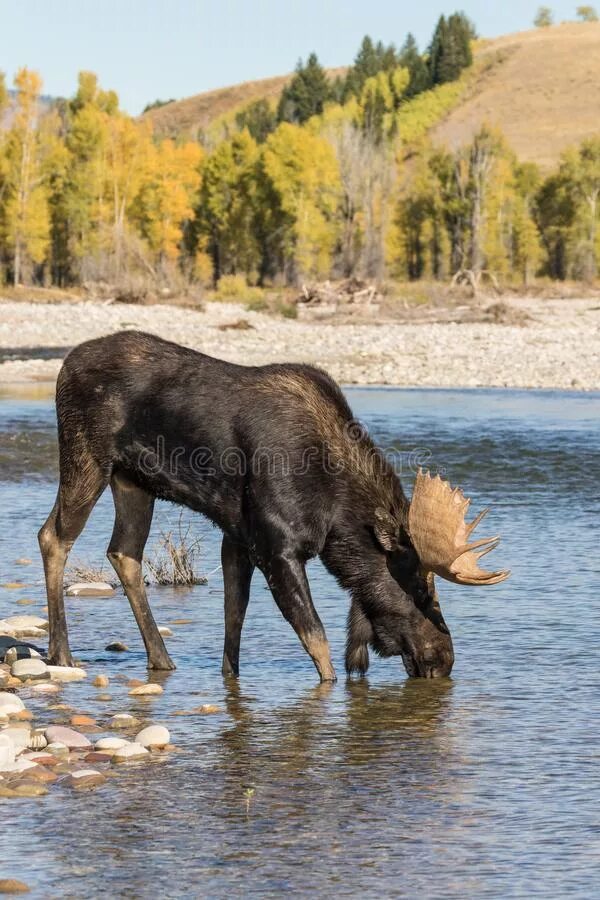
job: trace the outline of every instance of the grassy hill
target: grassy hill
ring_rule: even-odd
[[[557,161],[562,150],[600,131],[600,23],[569,23],[561,25],[509,35],[488,42],[478,51],[478,55],[501,52],[501,62],[488,70],[469,94],[433,131],[433,139],[454,148],[468,141],[483,121],[498,126],[521,160],[535,161],[546,170]]]
[[[292,74],[250,81],[200,94],[150,110],[142,117],[151,120],[156,132],[162,135],[174,136],[183,133],[193,136],[206,129],[218,118],[239,109],[258,99],[277,100],[286,84],[291,80]],[[328,70],[332,78],[345,72],[344,68]]]
[[[487,57],[494,58],[494,65],[482,68],[482,75],[457,105],[431,133],[435,141],[455,147],[468,141],[484,120],[499,127],[521,159],[536,161],[546,170],[553,165],[563,149],[600,130],[600,23],[570,23],[505,36],[479,43],[475,57],[482,62]],[[259,98],[276,99],[291,75],[244,83],[193,96],[145,113],[158,133],[172,135],[183,133],[195,135],[217,119]],[[345,70],[331,70],[332,76]]]

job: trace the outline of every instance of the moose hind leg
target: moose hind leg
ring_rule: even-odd
[[[115,508],[115,524],[107,555],[120,580],[133,612],[147,651],[149,669],[172,670],[175,666],[168,653],[155,621],[148,602],[142,574],[142,564],[143,552],[151,525],[155,498],[120,474],[116,474],[110,479]]]
[[[70,468],[67,477],[61,476],[56,502],[47,520],[38,533],[38,539],[44,567],[48,605],[49,627],[49,660],[53,665],[72,666],[73,662],[69,646],[67,623],[64,602],[64,569],[71,547],[83,529],[92,509],[107,483],[99,468],[90,463],[85,467],[74,465]]]
[[[304,563],[296,557],[285,554],[279,554],[270,559],[264,569],[264,573],[276,603],[283,615],[295,630],[303,646],[312,659],[322,682],[337,680],[331,659],[329,646],[324,628],[313,604]]]
[[[224,534],[221,553],[224,585],[225,633],[222,672],[224,676],[232,675],[237,677],[239,673],[239,657],[241,633],[249,600],[251,581],[254,567],[249,558],[246,548],[234,542]]]

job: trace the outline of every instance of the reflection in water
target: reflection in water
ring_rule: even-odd
[[[220,674],[223,623],[220,572],[189,592],[150,587],[150,600],[160,625],[189,618],[167,641],[178,671],[146,675],[144,648],[124,596],[67,602],[73,650],[93,672],[110,675],[109,700],[102,700],[84,683],[64,690],[64,702],[103,721],[119,711],[167,724],[178,751],[143,764],[116,770],[108,785],[93,795],[74,795],[59,784],[41,801],[21,800],[7,811],[0,837],[2,871],[30,881],[37,896],[208,897],[262,895],[479,897],[593,895],[599,848],[600,673],[597,653],[600,613],[596,595],[599,458],[600,397],[543,393],[354,390],[350,400],[381,443],[398,447],[406,458],[411,447],[428,447],[453,481],[462,483],[480,508],[491,503],[493,524],[503,535],[502,561],[513,569],[512,579],[488,591],[441,585],[440,598],[458,654],[452,680],[408,681],[398,660],[373,659],[368,678],[315,687],[313,667],[257,577],[243,634],[240,681],[223,680]],[[56,444],[51,403],[34,398],[0,402],[0,583],[24,579],[24,590],[0,588],[0,617],[21,610],[16,601],[25,596],[34,601],[27,611],[41,613],[45,603],[35,533],[54,501]],[[319,564],[309,570],[315,602],[327,629],[338,670],[343,656],[347,599]],[[100,565],[112,530],[112,504],[103,497],[74,551],[79,558]],[[219,566],[219,534],[202,524],[205,572]],[[150,700],[127,695],[131,676],[163,684],[164,694]],[[151,543],[179,511],[159,503]],[[41,723],[71,712],[50,711],[42,698],[27,700]],[[114,656],[102,649],[116,638],[131,646],[131,652]],[[174,716],[208,703],[221,707],[217,714]],[[32,557],[34,564],[16,571],[15,558]]]

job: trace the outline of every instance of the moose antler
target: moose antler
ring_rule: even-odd
[[[408,528],[412,542],[424,569],[435,573],[446,580],[465,585],[486,585],[501,582],[509,576],[509,570],[490,572],[479,568],[478,560],[498,545],[500,537],[486,538],[469,543],[470,535],[489,510],[484,510],[470,523],[465,522],[465,516],[471,502],[459,488],[453,488],[438,475],[433,478],[419,469],[415,483],[408,516]]]

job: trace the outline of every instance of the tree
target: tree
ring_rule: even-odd
[[[4,167],[2,192],[5,196],[4,203],[3,228],[6,245],[12,256],[11,262],[13,283],[19,285],[28,265],[41,264],[45,259],[50,243],[50,229],[48,173],[45,169],[44,148],[40,139],[38,102],[42,84],[40,75],[23,67],[15,76],[16,106],[13,122],[6,138],[6,157]]]
[[[534,19],[534,26],[539,28],[552,26],[553,22],[553,14],[551,9],[547,6],[540,6],[538,9]]]
[[[430,75],[428,67],[423,57],[419,52],[417,43],[413,35],[409,33],[399,53],[399,64],[408,70],[409,74],[409,81],[405,93],[406,98],[412,97],[430,88],[431,86]]]
[[[376,76],[381,72],[387,72],[398,66],[398,56],[393,43],[386,47],[380,40],[376,45],[368,34],[363,40],[354,61],[347,74],[342,95],[342,100],[346,100],[352,96],[359,97],[367,80]]]
[[[212,261],[213,275],[216,282],[223,275],[243,273],[248,274],[259,269],[260,261],[260,249],[256,235],[255,220],[257,213],[256,188],[257,165],[259,156],[257,144],[246,129],[230,139],[222,142],[207,159],[204,165],[195,223],[197,249],[208,253]]]
[[[253,102],[236,114],[236,125],[241,132],[246,128],[252,137],[258,144],[262,144],[267,139],[268,135],[274,131],[277,125],[277,115],[268,100],[262,98]]]
[[[474,34],[474,27],[463,13],[456,13],[447,18],[442,15],[438,21],[429,49],[429,68],[430,78],[433,85],[442,84],[456,80],[463,69],[471,65],[472,61],[471,40]]]
[[[178,262],[181,253],[184,225],[192,218],[201,180],[200,168],[203,152],[198,144],[191,142],[179,145],[170,139],[165,139],[149,146],[146,175],[132,207],[132,219],[147,242],[155,263],[162,269]]]
[[[584,22],[594,22],[598,21],[598,15],[594,7],[590,5],[577,6],[576,13],[579,19]]]
[[[290,83],[283,89],[277,111],[277,121],[282,122],[288,122],[301,125],[314,115],[322,113],[324,105],[330,96],[330,89],[326,73],[319,63],[316,54],[312,53],[304,65],[300,59],[295,74]]]
[[[322,276],[329,274],[339,229],[340,177],[338,164],[332,146],[324,139],[289,123],[282,123],[266,142],[262,153],[261,168],[267,191],[271,206],[275,206],[279,235],[287,279],[292,282],[301,277]]]

